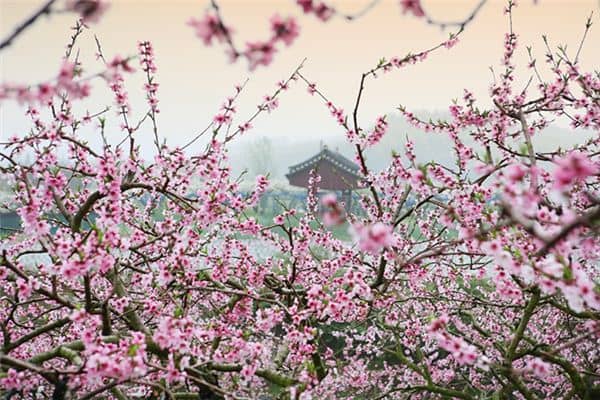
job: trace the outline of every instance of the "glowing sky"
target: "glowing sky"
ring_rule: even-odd
[[[150,40],[154,44],[158,69],[161,132],[172,143],[182,143],[207,124],[225,98],[233,92],[233,86],[249,77],[249,82],[238,107],[240,117],[250,115],[264,95],[271,92],[277,81],[288,76],[303,58],[308,57],[303,72],[342,107],[349,110],[354,102],[360,74],[374,65],[380,57],[402,56],[411,51],[418,51],[444,40],[448,34],[413,17],[402,15],[397,1],[383,1],[367,15],[352,23],[337,18],[325,24],[310,16],[304,16],[292,0],[221,0],[220,4],[225,20],[236,29],[235,38],[240,46],[247,40],[267,39],[269,33],[268,19],[275,12],[285,15],[296,15],[301,25],[301,35],[291,47],[281,49],[271,66],[250,73],[244,63],[229,64],[222,48],[204,46],[185,23],[191,16],[201,16],[208,2],[204,0],[174,1],[115,0],[101,23],[93,26],[79,44],[84,68],[90,73],[102,69],[94,59],[93,32],[100,38],[106,56],[135,54],[138,40]],[[498,66],[502,53],[503,36],[507,28],[507,17],[502,13],[505,1],[490,1],[464,33],[457,47],[433,55],[423,64],[382,76],[368,85],[360,118],[367,127],[377,115],[392,111],[400,103],[412,109],[445,109],[453,98],[460,97],[464,87],[470,88],[480,97],[485,97],[491,78],[489,66]],[[44,19],[25,33],[12,47],[0,54],[1,81],[38,82],[55,76],[74,18],[71,13]],[[586,18],[594,10],[596,25],[600,14],[598,0],[539,1],[537,6],[530,0],[521,0],[514,16],[514,26],[521,44],[530,44],[541,60],[544,52],[541,34],[547,34],[552,44],[565,44],[574,52],[582,35]],[[342,133],[318,99],[309,95],[304,87],[298,85],[282,96],[279,110],[255,123],[255,134],[278,138],[327,138]],[[21,20],[38,7],[41,1],[14,1],[0,0],[0,33],[3,37]],[[477,0],[423,0],[424,7],[438,19],[459,20],[475,6]],[[29,126],[13,104],[3,105],[0,135],[4,137],[20,132]],[[581,56],[583,66],[591,69],[600,65],[600,26],[593,27]],[[135,116],[145,111],[141,79],[134,77],[127,82]],[[100,80],[94,82],[94,87],[99,89],[88,104],[113,101]],[[349,12],[360,9],[368,0],[330,2]],[[519,59],[524,60],[525,47],[519,48]]]

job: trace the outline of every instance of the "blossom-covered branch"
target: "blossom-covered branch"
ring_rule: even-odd
[[[505,37],[501,71],[484,102],[467,89],[460,100],[450,105],[447,119],[425,120],[401,105],[398,111],[424,135],[443,135],[449,139],[453,163],[419,162],[422,149],[407,138],[383,170],[369,168],[369,151],[391,131],[386,113],[366,124],[360,117],[361,105],[368,100],[366,84],[387,72],[425,61],[433,52],[455,46],[458,33],[431,48],[380,62],[360,76],[358,94],[343,106],[326,96],[327,81],[316,85],[298,66],[239,123],[236,110],[241,84],[185,147],[173,147],[161,134],[159,89],[152,43],[138,43],[139,72],[131,65],[132,57],[104,55],[98,39],[96,48],[103,70],[84,76],[84,67],[70,50],[85,30],[78,24],[56,77],[38,85],[4,83],[1,100],[21,102],[32,125],[29,130],[0,144],[0,177],[10,191],[1,206],[20,215],[21,227],[1,232],[0,283],[0,395],[9,398],[93,399],[190,398],[367,398],[371,399],[596,398],[600,390],[599,192],[600,188],[600,80],[597,73],[582,69],[580,46],[574,54],[548,47],[541,66],[529,51],[530,85],[516,88],[518,36],[511,28]],[[358,204],[351,208],[333,193],[322,195],[319,170],[310,171],[305,205],[283,204],[277,214],[263,219],[256,211],[270,185],[262,175],[245,191],[233,175],[227,147],[242,134],[247,134],[255,118],[273,115],[283,92],[306,85],[307,99],[322,101],[353,148],[361,185]],[[557,120],[568,121],[575,143],[568,148],[538,149],[538,141]],[[147,106],[139,113],[129,107],[125,82],[140,72]],[[86,111],[81,100],[102,89],[88,82],[104,82],[114,102]],[[152,157],[144,159],[138,142],[154,141]],[[107,136],[108,118],[122,126]],[[515,5],[511,0],[506,10],[511,20]],[[206,138],[201,152],[191,146]],[[587,21],[582,44],[591,26]],[[85,139],[98,134],[98,142]]]

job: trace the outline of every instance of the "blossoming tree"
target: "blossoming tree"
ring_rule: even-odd
[[[513,55],[519,49],[514,31],[506,34],[502,71],[490,87],[491,108],[482,108],[468,90],[450,109],[449,120],[425,121],[403,107],[400,112],[426,135],[448,135],[456,165],[418,164],[411,141],[383,171],[369,171],[364,153],[387,133],[385,116],[363,126],[359,117],[363,90],[370,80],[392,70],[406,68],[456,44],[458,34],[427,50],[382,61],[360,76],[360,88],[350,114],[328,100],[326,90],[303,74],[301,66],[279,83],[249,118],[236,123],[235,104],[241,86],[193,142],[201,137],[208,145],[201,153],[168,146],[161,136],[158,121],[160,100],[152,44],[140,42],[137,57],[98,55],[105,65],[102,73],[89,77],[72,52],[73,44],[86,28],[79,23],[56,78],[34,85],[2,84],[0,99],[26,104],[31,130],[2,143],[0,170],[13,195],[5,207],[18,210],[23,228],[3,235],[0,262],[0,394],[5,398],[93,399],[324,398],[594,399],[600,397],[600,295],[598,289],[600,198],[600,79],[597,72],[582,71],[577,53],[548,48],[541,66],[531,54],[532,81],[524,88],[516,88]],[[251,129],[251,121],[276,108],[281,94],[304,85],[313,100],[324,102],[354,148],[364,183],[359,214],[348,213],[335,197],[315,198],[320,178],[314,173],[305,209],[287,209],[270,224],[261,224],[246,213],[268,188],[268,179],[259,176],[253,191],[244,196],[230,170],[226,145]],[[532,140],[556,120],[566,120],[581,139],[571,149],[537,150]],[[73,106],[92,92],[91,82],[104,82],[114,95],[117,117],[103,106],[81,113]],[[124,81],[133,73],[144,74],[147,111],[136,120],[130,111]],[[153,135],[154,157],[145,161],[139,152],[140,130],[148,125]],[[275,38],[286,44],[294,37],[291,21],[274,18]],[[346,223],[355,236],[350,242],[333,235],[332,226]],[[106,132],[107,118],[121,119],[120,140]],[[259,257],[251,250],[258,240],[274,248],[270,257]],[[93,147],[79,132],[93,128],[103,144]],[[89,19],[97,9],[73,8]],[[297,2],[321,16],[312,2]],[[250,57],[250,66],[266,63]]]

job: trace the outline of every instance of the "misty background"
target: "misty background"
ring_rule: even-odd
[[[229,152],[234,172],[238,174],[247,171],[246,178],[252,178],[260,174],[269,174],[273,181],[283,185],[288,181],[285,177],[289,167],[307,159],[318,153],[322,144],[332,150],[336,150],[353,161],[355,153],[352,145],[347,142],[342,130],[338,128],[338,134],[330,135],[325,139],[317,140],[311,137],[301,138],[287,136],[275,137],[271,135],[252,135],[244,136],[233,142]],[[388,166],[392,158],[392,151],[402,155],[407,138],[414,142],[416,162],[423,164],[433,160],[451,168],[455,167],[455,155],[452,142],[445,133],[424,132],[407,123],[403,116],[397,112],[388,114],[386,118],[389,124],[387,133],[378,144],[366,150],[366,162],[371,171],[380,171]],[[532,141],[537,151],[545,152],[560,148],[566,150],[589,139],[594,133],[571,129],[554,125],[533,135]],[[440,111],[436,112],[422,110],[414,113],[424,120],[450,119],[449,113]],[[474,143],[468,135],[462,133],[461,138],[466,144],[473,145]],[[519,138],[511,142],[517,151],[523,139]]]
[[[336,17],[326,24],[303,14],[294,1],[264,0],[220,0],[219,4],[225,20],[235,28],[234,40],[241,46],[247,41],[265,39],[269,34],[269,18],[276,12],[297,17],[301,28],[300,36],[292,46],[279,49],[271,66],[250,73],[243,62],[230,64],[221,46],[205,47],[186,23],[191,17],[201,17],[210,3],[203,0],[115,0],[100,22],[84,33],[76,46],[86,76],[101,71],[104,67],[95,57],[97,35],[107,59],[135,54],[138,40],[151,40],[156,55],[159,108],[158,122],[160,134],[171,147],[185,144],[210,122],[226,98],[234,93],[234,86],[249,79],[238,101],[234,127],[252,114],[265,95],[274,91],[279,80],[286,79],[303,59],[308,58],[301,72],[336,104],[348,112],[353,106],[361,73],[373,67],[381,57],[405,56],[444,41],[450,33],[410,15],[403,15],[397,0],[383,0],[365,16],[351,23]],[[392,149],[402,154],[407,135],[414,143],[418,162],[434,160],[452,167],[453,152],[449,139],[441,134],[420,132],[407,124],[395,110],[400,104],[424,119],[447,117],[447,106],[467,88],[473,92],[482,108],[491,107],[488,91],[493,78],[489,67],[499,68],[508,21],[503,12],[506,0],[489,0],[452,50],[441,49],[422,63],[382,75],[368,81],[359,117],[360,125],[367,130],[379,115],[387,114],[389,132],[380,143],[367,151],[367,165],[374,170],[380,170],[390,161]],[[319,99],[309,95],[301,82],[296,82],[279,99],[279,108],[256,119],[253,129],[230,144],[230,156],[235,174],[247,170],[247,178],[268,172],[274,180],[283,181],[288,168],[316,154],[323,144],[353,160],[354,153],[346,142],[344,133]],[[592,0],[522,0],[514,12],[513,21],[520,45],[514,57],[518,65],[516,87],[523,87],[531,75],[525,46],[530,45],[541,66],[545,51],[542,35],[547,33],[551,46],[565,45],[570,53],[578,48],[587,18],[594,10],[593,25],[581,54],[582,69],[591,70],[600,65],[599,1]],[[43,82],[56,76],[74,21],[74,15],[64,13],[41,19],[0,55],[0,81],[19,83]],[[0,104],[0,141],[26,133],[32,126],[24,108],[12,101]],[[0,0],[0,36],[5,37],[19,23],[41,5],[41,0]],[[422,4],[433,18],[444,20],[462,20],[480,0],[423,0]],[[568,146],[585,140],[585,134],[574,133],[565,122],[559,121],[550,128],[532,139],[541,150]],[[81,116],[114,104],[112,93],[101,79],[94,79],[92,96],[76,105],[75,114]],[[138,121],[146,111],[143,74],[126,75],[126,84],[132,108],[130,120]],[[153,151],[151,127],[147,124],[135,134],[144,158],[151,159]],[[114,108],[108,112],[107,138],[114,143],[124,138]],[[331,4],[347,13],[357,12],[367,4],[366,0],[332,0]],[[81,129],[79,134],[95,147],[102,143],[94,125]],[[190,153],[201,151],[205,144],[201,140],[189,148]],[[542,66],[542,76],[550,78],[552,73]]]

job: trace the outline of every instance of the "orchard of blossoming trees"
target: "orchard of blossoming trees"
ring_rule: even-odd
[[[78,39],[105,8],[104,2],[70,1],[68,7],[82,15],[56,77],[37,84],[2,83],[0,101],[20,101],[27,109],[32,129],[2,143],[0,170],[13,195],[7,207],[19,211],[23,229],[3,235],[0,262],[0,395],[4,399],[207,399],[211,398],[504,399],[600,399],[600,295],[599,290],[600,224],[600,80],[598,72],[581,70],[577,52],[548,48],[541,63],[530,54],[530,82],[516,88],[514,54],[522,49],[512,27],[505,37],[501,71],[490,85],[491,108],[482,108],[469,90],[451,107],[449,120],[425,121],[402,107],[403,116],[426,135],[447,135],[453,142],[454,168],[433,162],[417,165],[412,143],[383,171],[368,171],[364,153],[387,133],[386,117],[370,122],[372,128],[359,125],[361,94],[370,80],[417,64],[455,45],[466,23],[457,25],[458,34],[427,50],[380,62],[360,77],[360,90],[349,114],[328,100],[325,86],[316,85],[299,68],[275,87],[249,119],[234,123],[237,90],[203,132],[207,147],[199,154],[166,145],[159,128],[160,99],[152,43],[139,43],[136,57],[101,54],[104,72],[89,76],[72,51]],[[246,215],[270,184],[260,176],[252,193],[243,196],[227,162],[227,144],[251,129],[251,121],[276,108],[281,94],[288,90],[308,90],[308,100],[324,102],[355,149],[364,182],[359,214],[347,213],[335,197],[309,197],[304,210],[288,209],[267,226]],[[204,19],[190,22],[204,40],[229,42],[237,58],[246,54],[251,67],[268,64],[265,53],[237,51],[220,18],[210,11]],[[572,135],[583,138],[573,148],[539,152],[531,139],[557,120],[570,120]],[[136,72],[146,78],[147,111],[139,120],[130,112],[124,82]],[[74,104],[105,85],[113,92],[114,104],[77,115]],[[273,17],[273,45],[290,43],[298,32],[296,20]],[[150,126],[156,151],[151,160],[142,159],[139,148],[141,126]],[[305,11],[325,20],[336,13],[323,3],[298,0]],[[121,140],[112,143],[106,139],[106,119],[122,120]],[[104,145],[94,147],[78,134],[84,126],[93,127]],[[251,248],[258,239],[276,249],[267,259],[254,256]],[[332,226],[345,223],[354,234],[352,241],[343,241],[332,234]],[[399,2],[416,17],[426,17],[418,1]],[[8,42],[15,47],[24,23]],[[314,173],[310,184],[318,189],[319,177]],[[507,19],[517,10],[508,2]],[[583,39],[592,24],[582,26]]]

